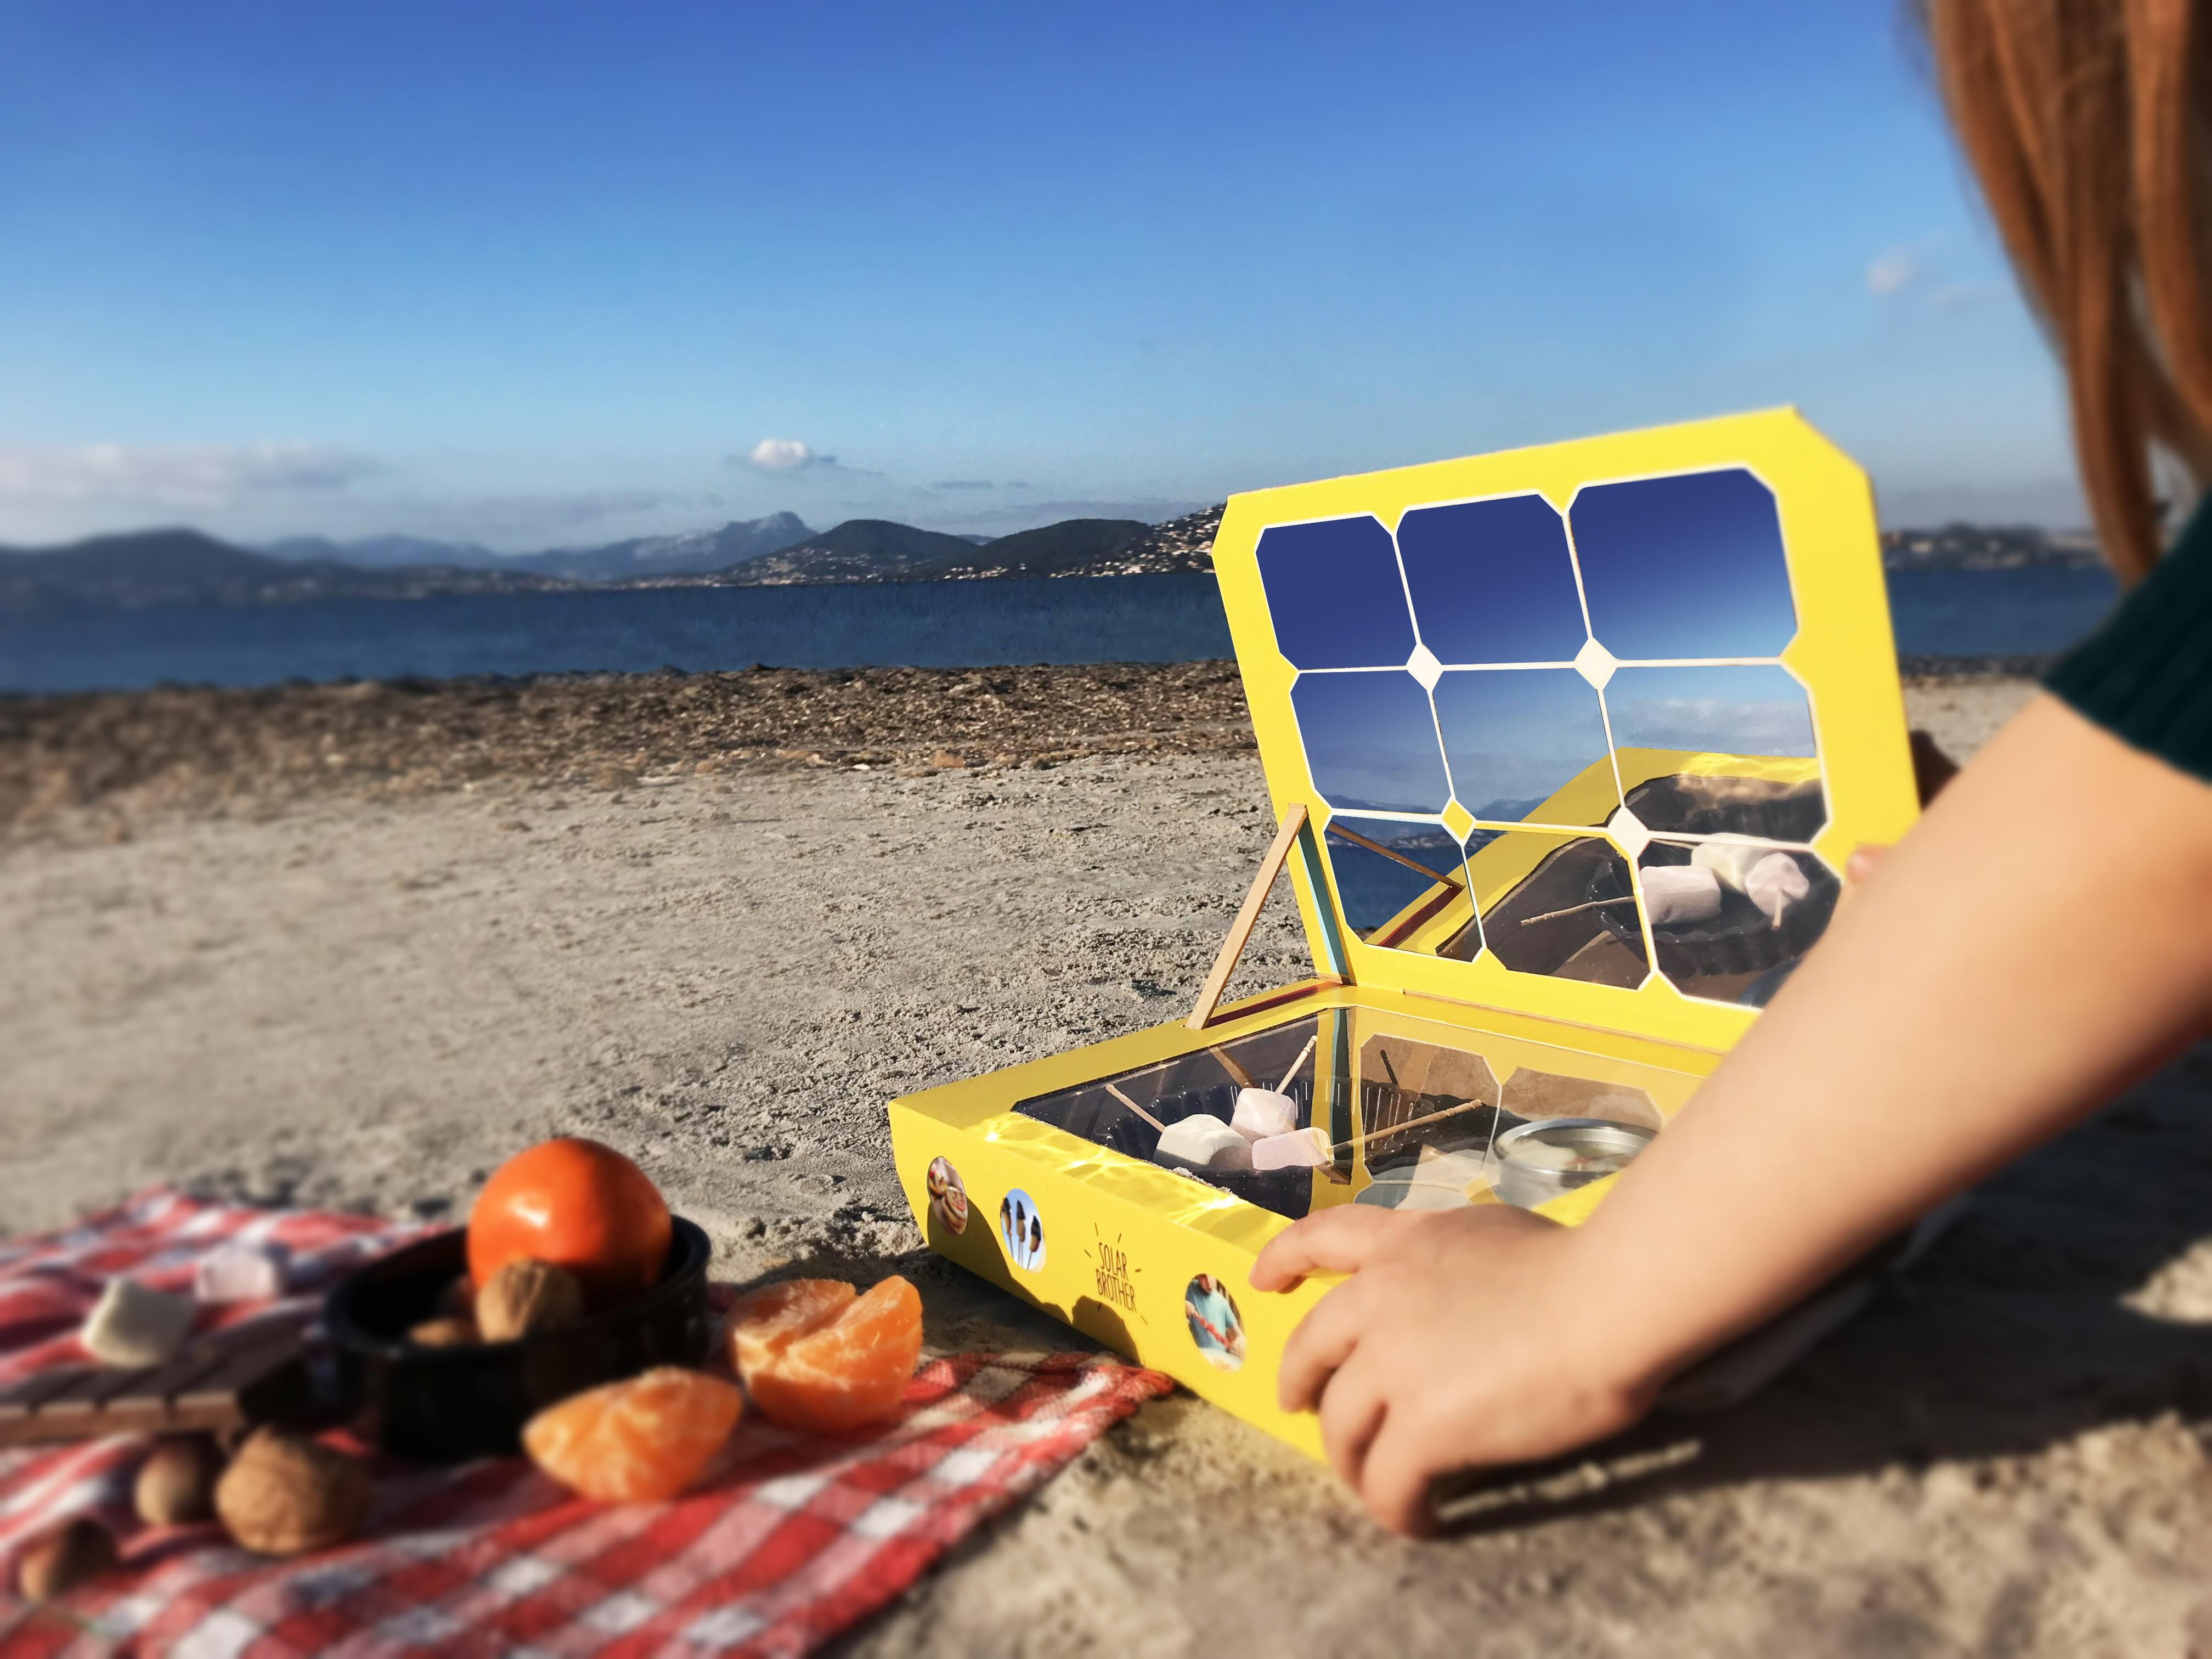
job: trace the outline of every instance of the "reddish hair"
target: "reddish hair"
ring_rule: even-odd
[[[2212,237],[2212,111],[2203,103],[2209,47],[2195,0],[1920,0],[1948,113],[2029,298],[2051,334],[2064,366],[2079,467],[2106,557],[2124,582],[2139,579],[2160,555],[2157,469],[2161,451],[2203,484],[2212,478],[2212,322],[2207,313],[2206,241]]]

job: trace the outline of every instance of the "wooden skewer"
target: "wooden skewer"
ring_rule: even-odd
[[[1634,901],[1633,895],[1624,895],[1618,897],[1597,900],[1522,919],[1518,925],[1522,927],[1574,915],[1589,910]]]
[[[1226,1050],[1218,1048],[1210,1048],[1207,1051],[1223,1067],[1235,1083],[1241,1088],[1257,1087],[1255,1079]]]
[[[1370,1140],[1383,1139],[1489,1104],[1480,1100],[1468,1100],[1460,1104],[1379,1130],[1363,1132],[1332,1146],[1332,1152],[1354,1149]]]
[[[1116,1100],[1133,1112],[1143,1121],[1160,1133],[1165,1133],[1167,1126],[1125,1093],[1112,1081],[1105,1081],[1103,1085]]]
[[[1307,1058],[1314,1050],[1317,1042],[1317,1031],[1307,1040],[1304,1048],[1287,1070],[1274,1091],[1278,1093],[1285,1093],[1289,1085],[1304,1064]]]
[[[1440,882],[1456,886],[1461,884],[1462,878],[1449,872],[1437,871],[1384,845],[1343,827],[1340,823],[1332,822],[1326,833],[1340,837],[1425,876],[1432,882]]]

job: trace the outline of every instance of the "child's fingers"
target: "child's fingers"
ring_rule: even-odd
[[[1394,1418],[1388,1415],[1368,1452],[1358,1490],[1376,1521],[1389,1530],[1410,1537],[1425,1537],[1435,1529],[1435,1516],[1429,1497],[1431,1448],[1409,1416],[1402,1413]]]
[[[1326,1382],[1317,1413],[1322,1444],[1330,1463],[1343,1481],[1355,1492],[1360,1490],[1364,1463],[1370,1446],[1383,1425],[1388,1409],[1387,1395],[1372,1375],[1373,1366],[1360,1364],[1356,1357],[1351,1363],[1340,1366]]]
[[[1290,1289],[1308,1273],[1318,1271],[1354,1272],[1382,1247],[1400,1236],[1416,1218],[1373,1206],[1340,1204],[1303,1218],[1271,1240],[1256,1258],[1249,1279],[1255,1290],[1276,1291]]]
[[[1855,886],[1862,884],[1872,877],[1891,849],[1887,844],[1863,843],[1854,848],[1847,858],[1844,873],[1847,882]]]
[[[1278,1376],[1278,1401],[1283,1410],[1292,1413],[1316,1408],[1331,1376],[1353,1353],[1363,1331],[1365,1300],[1357,1279],[1330,1291],[1298,1326],[1285,1346]]]

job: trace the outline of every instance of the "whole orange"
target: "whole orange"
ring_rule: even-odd
[[[467,1253],[471,1279],[479,1288],[513,1259],[532,1258],[564,1267],[580,1279],[593,1306],[612,1306],[643,1292],[657,1282],[669,1250],[673,1229],[669,1209],[651,1180],[630,1159],[599,1142],[582,1138],[558,1138],[528,1148],[495,1170],[477,1199],[467,1225]]]

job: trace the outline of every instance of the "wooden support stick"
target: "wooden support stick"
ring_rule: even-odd
[[[1192,1030],[1201,1030],[1210,1023],[1256,922],[1267,896],[1309,817],[1305,805],[1295,804],[1283,822],[1260,866],[1252,885],[1237,915],[1185,1024]]]
[[[1431,879],[1455,886],[1461,884],[1461,878],[1452,873],[1437,871],[1381,843],[1345,828],[1340,821],[1331,823],[1325,834],[1340,837],[1392,860]]]
[[[1317,1044],[1317,1031],[1309,1037],[1304,1048],[1283,1076],[1274,1092],[1284,1093]]]
[[[1157,1131],[1164,1134],[1167,1126],[1125,1093],[1110,1080],[1102,1085],[1114,1097]]]

